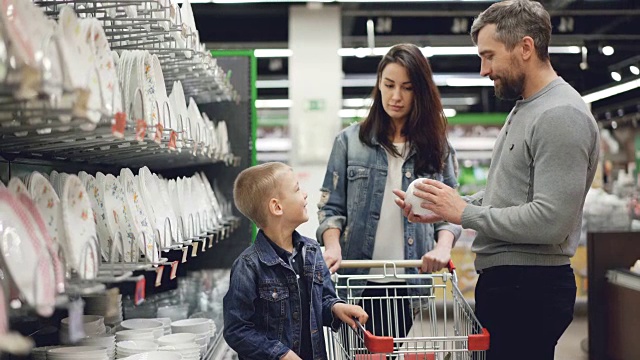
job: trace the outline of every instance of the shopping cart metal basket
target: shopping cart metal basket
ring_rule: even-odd
[[[333,278],[338,294],[346,294],[345,302],[363,306],[370,316],[366,326],[359,324],[355,330],[344,324],[336,333],[327,328],[325,334],[328,358],[332,360],[378,360],[387,359],[410,360],[426,360],[485,359],[485,352],[489,347],[489,333],[481,325],[459,289],[454,264],[450,261],[447,272],[428,274],[404,274],[399,268],[420,267],[422,261],[379,261],[342,261],[341,268],[383,268],[382,275],[347,275],[333,274]],[[411,279],[420,280],[410,283],[406,282]],[[421,295],[409,295],[416,292]]]

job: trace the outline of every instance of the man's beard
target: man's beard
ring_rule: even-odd
[[[525,80],[525,76],[522,72],[514,76],[502,77],[497,77],[500,79],[500,83],[495,86],[495,92],[497,97],[504,100],[515,100],[520,98],[524,90]]]

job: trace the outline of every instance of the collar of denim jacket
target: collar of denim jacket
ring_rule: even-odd
[[[284,263],[273,248],[269,243],[267,237],[261,229],[256,236],[255,245],[260,261],[269,266],[272,266],[277,264]],[[301,235],[295,230],[292,235],[294,245],[299,243],[303,243],[305,247],[309,250],[310,240]]]

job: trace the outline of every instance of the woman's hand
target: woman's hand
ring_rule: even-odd
[[[428,252],[422,256],[422,265],[420,269],[420,273],[430,273],[438,271],[442,269],[448,265],[451,259],[451,252],[454,242],[454,234],[447,230],[442,230],[437,233],[437,241],[434,249]]]
[[[438,215],[434,214],[430,215],[417,215],[413,213],[411,208],[411,204],[405,202],[406,192],[396,189],[392,191],[397,197],[395,200],[396,205],[398,205],[403,211],[403,215],[407,218],[409,222],[418,223],[434,223],[443,221],[443,218]]]

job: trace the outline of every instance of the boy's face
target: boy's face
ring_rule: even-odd
[[[297,225],[307,222],[309,218],[306,208],[307,204],[307,193],[302,190],[297,177],[291,169],[282,173],[280,184],[280,203],[282,207],[284,219]]]

